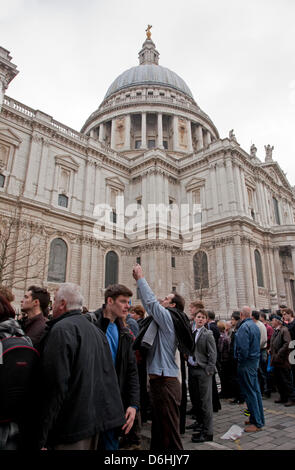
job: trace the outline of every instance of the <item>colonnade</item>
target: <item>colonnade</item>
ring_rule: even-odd
[[[174,151],[185,151],[189,153],[200,150],[209,146],[213,139],[212,133],[202,125],[189,119],[173,115],[166,114],[160,112],[154,113],[143,112],[141,113],[132,113],[124,115],[124,150],[135,148],[134,142],[131,141],[132,123],[132,116],[136,115],[140,117],[141,132],[137,137],[140,141],[139,149],[145,149],[149,148],[147,119],[148,114],[156,116],[156,124],[153,131],[155,138],[154,146],[161,149],[167,148],[168,142],[164,146],[164,141],[169,140],[169,150]],[[116,138],[116,120],[121,118],[116,117],[108,121],[102,122],[95,128],[90,131],[90,135],[103,143],[108,142],[111,148],[117,149]],[[170,121],[168,132],[169,136],[164,136],[163,129],[163,122],[164,116],[169,117]]]

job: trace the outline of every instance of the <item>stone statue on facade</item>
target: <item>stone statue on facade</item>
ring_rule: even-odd
[[[234,133],[234,130],[233,129],[229,131],[229,139],[234,141],[237,142],[237,140]]]
[[[255,145],[256,144],[252,144],[250,148],[250,154],[251,158],[256,158],[257,149]]]
[[[149,41],[151,38],[151,31],[150,31],[152,27],[152,25],[148,25],[146,31],[145,29],[147,38]]]
[[[269,144],[266,146],[264,146],[266,152],[265,159],[266,163],[268,161],[272,161],[272,154],[274,147],[273,145],[272,148]]]

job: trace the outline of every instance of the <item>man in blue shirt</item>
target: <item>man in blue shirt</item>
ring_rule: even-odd
[[[251,307],[245,306],[240,313],[240,317],[242,321],[235,337],[235,356],[238,362],[238,377],[242,395],[244,396],[250,415],[249,421],[246,422],[245,432],[255,432],[260,431],[265,424],[261,393],[258,378],[258,371],[260,356],[260,331],[256,324],[251,320]]]
[[[114,364],[117,374],[118,381],[125,412],[125,418],[126,422],[122,429],[125,435],[129,433],[133,425],[140,403],[138,374],[135,353],[133,350],[133,339],[128,329],[123,324],[129,309],[129,298],[133,295],[129,288],[120,284],[115,284],[108,287],[105,291],[105,304],[99,309],[94,312],[94,324],[105,333],[108,340]],[[119,436],[118,429],[103,433],[102,438],[104,450],[117,450],[119,447]]]
[[[174,450],[183,449],[180,436],[179,413],[179,409],[181,401],[181,387],[178,379],[179,369],[176,363],[175,358],[177,343],[173,321],[170,313],[168,309],[178,308],[178,301],[183,302],[182,309],[183,311],[184,301],[181,296],[173,294],[168,294],[160,304],[144,278],[141,266],[137,264],[133,270],[133,276],[136,281],[142,303],[148,314],[152,316],[154,321],[151,324],[150,338],[152,331],[154,332],[151,347],[148,351],[147,356],[147,371],[149,375],[152,412],[151,450]]]

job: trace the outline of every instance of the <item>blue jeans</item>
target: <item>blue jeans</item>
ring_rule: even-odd
[[[111,450],[115,451],[119,449],[119,440],[118,436],[117,429],[115,430],[111,430],[105,431],[101,433],[101,437],[103,445],[103,449],[106,450]]]
[[[257,361],[252,361],[245,364],[238,364],[238,377],[241,390],[246,402],[250,415],[249,419],[251,424],[253,424],[259,428],[263,427],[265,423],[261,393],[258,378],[258,374],[257,372],[259,360]]]

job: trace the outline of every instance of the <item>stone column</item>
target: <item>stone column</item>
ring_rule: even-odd
[[[141,148],[146,149],[147,147],[146,130],[146,112],[143,112],[141,115]]]
[[[130,150],[131,140],[130,142],[131,132],[131,117],[129,113],[125,118],[125,146],[126,150]]]
[[[192,138],[191,127],[191,121],[189,120],[187,120],[187,127],[188,143],[188,152],[193,152]]]
[[[282,269],[279,252],[279,248],[275,246],[274,251],[274,260],[276,276],[277,285],[277,289],[278,303],[280,304],[284,302],[285,302],[286,296],[285,285],[283,276]]]
[[[115,127],[116,119],[114,119],[116,118],[112,119],[111,124],[111,141],[110,145],[112,149],[115,149]]]
[[[163,149],[163,134],[162,117],[162,113],[158,113],[157,116],[157,126],[158,132],[157,147],[161,149]]]
[[[210,145],[211,143],[211,135],[210,131],[207,131],[207,144]]]
[[[173,151],[177,151],[178,149],[178,144],[179,146],[178,139],[178,116],[174,115],[173,118]]]
[[[104,142],[105,134],[105,124],[103,123],[101,123],[99,127],[99,140],[100,142]]]
[[[207,147],[210,145],[211,141],[211,136],[210,132],[206,129],[205,128],[204,142],[204,146]]]
[[[295,246],[291,246],[291,251],[293,264],[294,276],[295,274]]]
[[[204,147],[203,136],[202,126],[200,125],[198,125],[196,129],[197,147],[197,151],[203,148]]]

